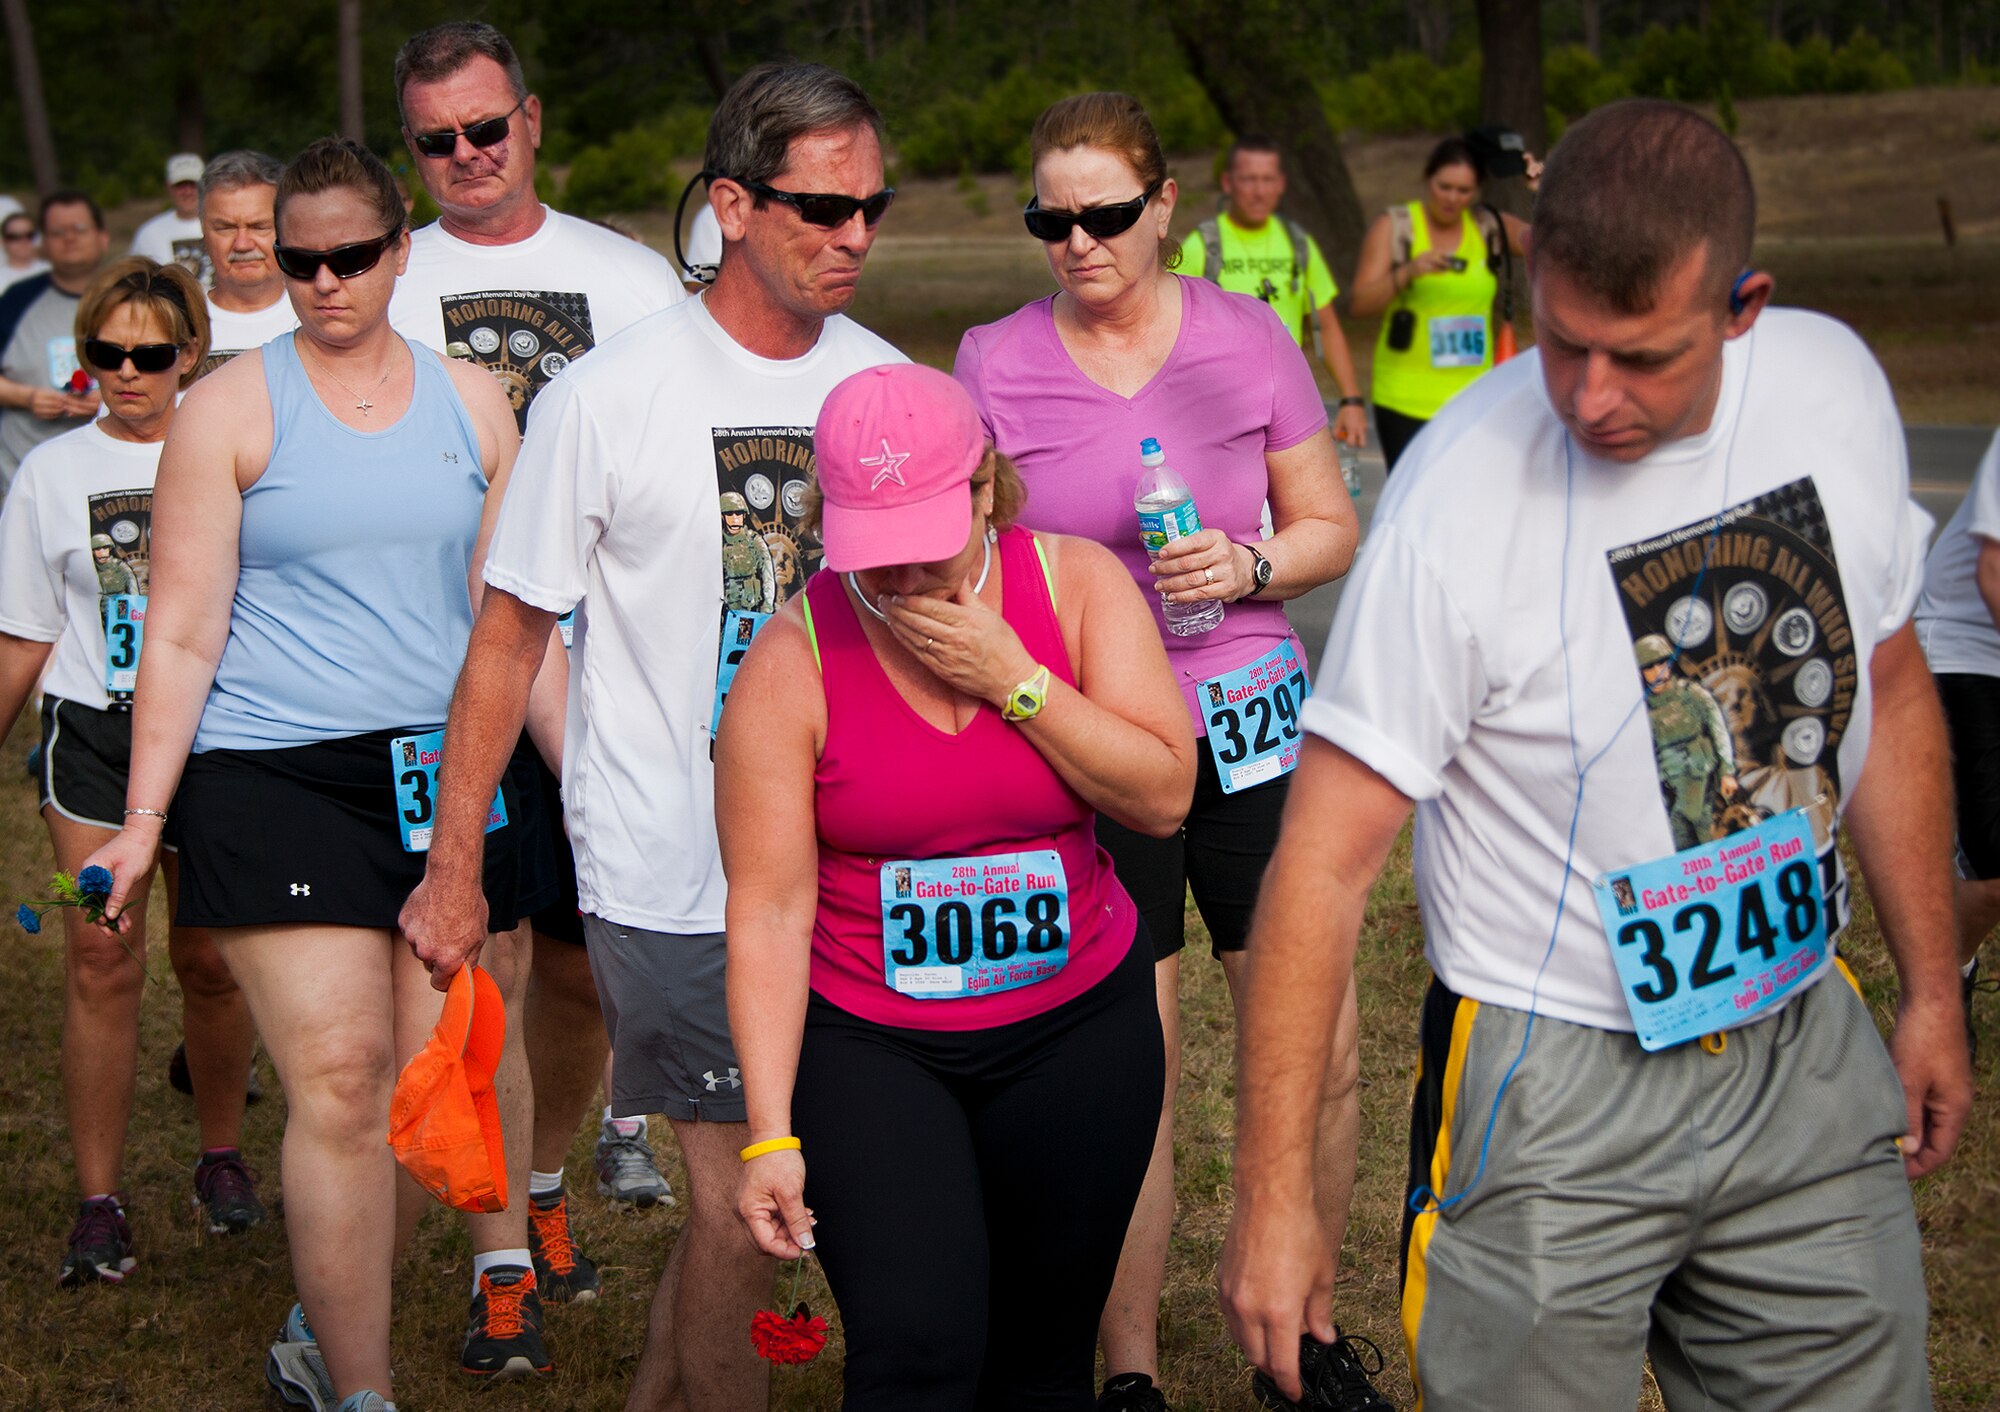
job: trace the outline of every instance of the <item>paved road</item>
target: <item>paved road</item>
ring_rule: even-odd
[[[1910,451],[1914,496],[1932,515],[1940,528],[1955,510],[1993,434],[1992,429],[1949,426],[1911,426],[1905,429]],[[1288,604],[1288,613],[1307,651],[1315,676],[1342,585],[1337,581]],[[1372,447],[1363,453],[1361,468],[1363,491],[1359,505],[1364,534],[1385,478],[1380,452]]]

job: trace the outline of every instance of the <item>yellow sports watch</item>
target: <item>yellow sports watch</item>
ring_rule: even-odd
[[[1050,678],[1049,668],[1045,664],[1011,690],[1002,708],[1003,720],[1019,723],[1032,719],[1042,710],[1046,701]]]

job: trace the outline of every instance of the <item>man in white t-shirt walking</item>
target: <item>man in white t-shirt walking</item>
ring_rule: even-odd
[[[199,373],[203,376],[240,354],[297,327],[298,320],[287,293],[285,279],[275,260],[275,191],[284,166],[268,154],[249,150],[230,150],[207,164],[199,186],[198,210],[207,258],[214,273],[207,300],[211,329],[210,351]]]
[[[574,843],[589,955],[613,1048],[614,1112],[667,1112],[688,1162],[690,1214],[664,1274],[628,1407],[762,1407],[768,1376],[746,1333],[752,1313],[771,1297],[772,1264],[753,1247],[733,1208],[747,1121],[724,995],[724,883],[715,840],[712,743],[736,660],[770,613],[727,604],[721,501],[739,496],[773,563],[774,608],[802,588],[821,551],[801,525],[819,404],[842,377],[901,355],[844,316],[891,191],[884,189],[879,115],[853,82],[815,65],[763,65],[742,77],[712,118],[705,161],[726,255],[709,293],[642,322],[544,388],[486,557],[487,591],[447,726],[438,820],[425,881],[405,908],[402,927],[439,982],[476,953],[481,940],[467,878],[477,879],[484,815],[472,821],[466,801],[503,774],[557,615],[577,609],[563,756],[565,818]]]
[[[180,263],[206,285],[212,276],[204,247],[202,224],[198,215],[200,186],[206,169],[203,159],[196,153],[177,153],[166,160],[165,183],[171,207],[139,225],[128,253],[144,255],[161,264]]]
[[[1258,910],[1239,1046],[1236,1207],[1219,1277],[1233,1336],[1289,1397],[1300,1397],[1299,1334],[1332,1335],[1332,1262],[1310,1241],[1313,1094],[1352,964],[1368,888],[1416,803],[1415,876],[1434,979],[1423,1013],[1412,1134],[1402,1310],[1413,1378],[1428,1412],[1632,1406],[1648,1354],[1667,1407],[1792,1408],[1807,1387],[1815,1409],[1927,1409],[1924,1272],[1908,1182],[1951,1156],[1971,1101],[1953,949],[1944,723],[1912,626],[1929,519],[1909,501],[1906,453],[1887,379],[1851,330],[1806,312],[1767,308],[1773,282],[1749,269],[1756,203],[1743,158],[1715,126],[1678,105],[1638,100],[1597,109],[1566,134],[1541,182],[1531,259],[1537,351],[1495,370],[1438,416],[1391,487],[1346,590],[1304,723],[1311,736]],[[1902,984],[1889,1048],[1833,953],[1849,911],[1838,838],[1847,831]],[[1732,789],[1703,787],[1687,710],[1647,709],[1644,662],[1703,686],[1729,728]]]

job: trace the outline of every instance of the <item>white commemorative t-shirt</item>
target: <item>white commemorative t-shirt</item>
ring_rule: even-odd
[[[205,285],[213,278],[199,217],[183,217],[171,208],[145,221],[136,231],[129,253],[147,256],[160,264],[179,263]]]
[[[536,394],[578,357],[643,318],[687,297],[671,262],[643,244],[589,222],[544,208],[544,223],[526,240],[498,246],[467,243],[435,223],[413,232],[408,266],[397,282],[389,311],[392,325],[406,338],[487,368],[503,383],[523,430]]]
[[[2000,633],[1979,590],[1976,572],[1983,541],[2000,542],[2000,433],[1988,447],[1966,495],[1933,546],[1926,563],[1923,592],[1916,610],[1917,632],[1932,672],[2000,676]]]
[[[1872,721],[1868,665],[1875,646],[1908,622],[1920,588],[1929,517],[1909,499],[1906,447],[1886,378],[1861,341],[1840,323],[1799,310],[1771,309],[1725,352],[1723,390],[1710,429],[1625,466],[1573,449],[1547,400],[1535,353],[1490,371],[1439,414],[1392,478],[1342,598],[1303,724],[1368,765],[1417,804],[1415,871],[1430,963],[1443,984],[1464,997],[1609,1030],[1634,1029],[1591,892],[1593,878],[1717,838],[1797,806],[1811,816],[1832,934],[1850,910],[1836,845],[1837,817],[1862,770]],[[1634,644],[1652,633],[1683,642],[1677,670],[1730,735],[1716,744],[1738,784],[1730,795],[1686,777],[1688,754],[1655,737]],[[1589,761],[1568,876],[1563,873],[1580,766]]]
[[[825,396],[842,379],[867,367],[906,360],[893,346],[842,316],[827,320],[814,347],[801,358],[778,361],[755,356],[728,337],[699,300],[689,300],[625,332],[544,390],[505,496],[483,570],[486,583],[558,615],[576,607],[563,761],[564,816],[575,847],[582,909],[619,924],[678,934],[722,931],[726,890],[715,839],[712,749],[722,634],[742,629],[746,590],[769,612],[802,589],[821,552],[798,524],[813,463],[812,433]],[[720,503],[723,495],[741,496],[745,521],[726,553]]]
[[[210,297],[206,305],[211,327],[210,349],[196,376],[205,376],[243,352],[259,347],[272,339],[298,328],[299,320],[289,296],[282,293],[276,301],[263,309],[247,313],[222,309]]]
[[[152,493],[163,442],[138,444],[114,439],[95,421],[40,445],[24,458],[0,513],[0,630],[30,641],[55,643],[43,684],[46,693],[96,709],[130,705],[130,691],[121,691],[115,700],[106,690],[107,615],[130,617],[130,596],[147,594],[150,578]],[[116,626],[129,644],[133,631],[127,621]],[[110,542],[93,547],[92,540],[101,536]]]

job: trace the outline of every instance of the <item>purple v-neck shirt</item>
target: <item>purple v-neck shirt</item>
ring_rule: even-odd
[[[970,391],[995,446],[1018,465],[1030,494],[1020,521],[1033,528],[1093,539],[1114,551],[1140,585],[1155,616],[1198,735],[1205,729],[1196,698],[1198,683],[1255,661],[1292,634],[1281,605],[1251,600],[1227,604],[1223,624],[1205,634],[1184,638],[1167,634],[1133,507],[1142,438],[1157,437],[1169,463],[1192,488],[1202,523],[1243,544],[1259,542],[1268,484],[1265,454],[1298,445],[1327,424],[1327,415],[1305,356],[1273,311],[1256,299],[1223,291],[1206,280],[1181,278],[1182,318],[1177,342],[1156,376],[1130,399],[1094,383],[1073,361],[1056,331],[1052,296],[1027,305],[1008,318],[967,331],[958,350],[954,375]]]

